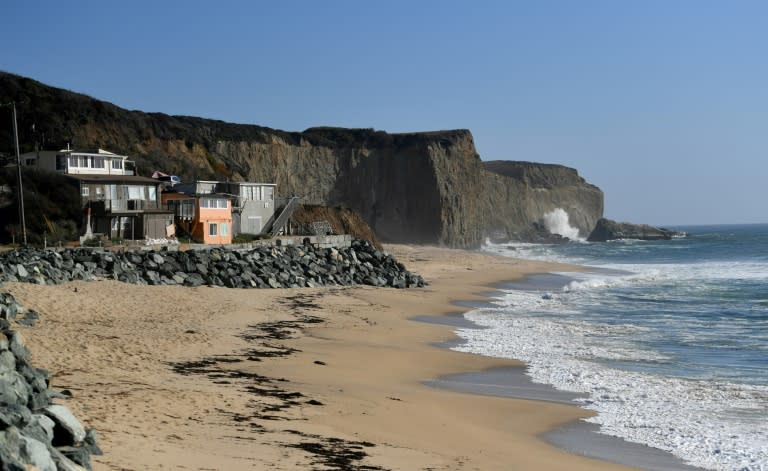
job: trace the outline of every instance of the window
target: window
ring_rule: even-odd
[[[78,158],[75,156],[69,156],[68,159],[68,164],[70,168],[74,168],[78,167]]]
[[[89,187],[85,186],[81,187],[81,196],[87,197],[88,195],[89,197]]]
[[[219,198],[200,198],[200,208],[217,209],[227,209],[227,200]]]
[[[123,164],[122,160],[118,159],[112,159],[111,161],[111,165],[112,169],[116,169],[119,170],[123,168]]]
[[[226,223],[220,223],[220,230],[221,236],[228,236],[228,224]]]
[[[261,200],[261,188],[257,186],[244,186],[243,191],[245,199],[250,200]]]
[[[92,168],[101,168],[101,169],[105,168],[104,158],[100,156],[97,156],[92,158]]]
[[[216,223],[210,223],[209,226],[209,235],[212,236],[216,236],[217,234],[218,224]]]
[[[128,188],[128,199],[135,200],[144,200],[145,198],[144,191],[144,187],[139,185],[130,185],[126,188]]]
[[[88,168],[88,160],[89,160],[87,156],[80,156],[79,159],[79,167],[84,168]]]

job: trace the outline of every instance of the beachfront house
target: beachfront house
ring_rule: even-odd
[[[232,226],[233,236],[241,233],[258,235],[264,232],[273,221],[275,213],[275,184],[244,182],[220,182],[216,185],[218,191],[231,197],[232,201]]]
[[[173,212],[163,208],[160,197],[161,184],[155,179],[130,175],[84,174],[71,174],[67,176],[75,181],[82,200],[85,232],[88,237],[99,234],[112,239],[116,238],[132,240],[143,239],[163,239],[174,235]]]
[[[219,191],[218,182],[212,181],[199,181],[192,183],[174,185],[173,189],[162,193],[161,198],[165,208],[173,213],[176,226],[184,231],[192,237],[206,244],[230,244],[232,240],[232,204],[230,195]]]
[[[100,148],[89,150],[81,150],[65,149],[57,151],[39,151],[22,154],[20,159],[23,166],[32,167],[68,175],[100,175],[129,176],[135,174],[135,163],[126,156],[113,153]]]

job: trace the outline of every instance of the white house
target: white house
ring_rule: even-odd
[[[134,175],[135,163],[126,156],[116,154],[103,149],[89,150],[78,150],[64,149],[59,151],[42,151],[25,153],[20,156],[22,165],[29,167],[35,167],[70,175],[103,175],[126,176]]]

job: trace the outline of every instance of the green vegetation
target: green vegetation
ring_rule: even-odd
[[[79,227],[82,217],[80,198],[75,181],[60,174],[33,169],[24,169],[23,174],[24,201],[28,243],[35,245],[52,244],[78,239]],[[0,221],[9,222],[0,226],[0,242],[6,243],[15,239],[17,243],[21,238],[21,234],[18,211],[16,168],[1,168],[0,173],[0,186],[10,191],[0,193]]]

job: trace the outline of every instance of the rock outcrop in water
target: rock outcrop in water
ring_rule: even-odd
[[[571,224],[586,236],[603,213],[602,192],[579,177],[576,171],[565,167],[524,162],[481,162],[469,130],[392,134],[370,129],[311,128],[301,132],[286,132],[258,126],[234,124],[200,118],[125,110],[108,103],[7,73],[0,73],[0,102],[13,100],[25,104],[20,114],[21,141],[30,149],[43,132],[49,141],[42,144],[57,149],[72,141],[79,147],[102,147],[134,157],[140,173],[147,175],[156,169],[179,175],[184,179],[240,180],[275,183],[281,196],[302,196],[302,203],[330,207],[346,207],[359,213],[383,242],[425,243],[467,248],[479,246],[487,237],[526,240],[539,233],[543,215],[560,207],[568,213]],[[0,133],[0,148],[12,148],[7,136]],[[34,122],[39,134],[29,134]]]
[[[649,225],[643,225],[618,222],[603,218],[597,222],[595,228],[589,236],[587,240],[591,242],[603,242],[611,240],[629,239],[640,240],[668,240],[677,237],[683,237],[687,234],[683,232],[672,231],[667,229],[654,227]]]

